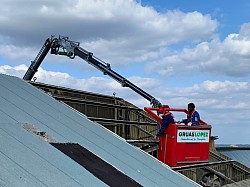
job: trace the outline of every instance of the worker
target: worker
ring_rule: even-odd
[[[166,109],[166,108],[170,108],[169,107],[167,104],[164,108],[163,114],[162,116],[162,120],[161,127],[157,133],[156,137],[157,136],[158,137],[164,134],[165,129],[166,129],[170,124],[175,122],[174,119],[173,114]]]
[[[188,110],[187,119],[185,119],[181,121],[177,122],[180,123],[184,123],[189,126],[195,125],[199,125],[200,121],[200,117],[199,113],[195,110],[195,106],[194,103],[189,103],[188,106]]]

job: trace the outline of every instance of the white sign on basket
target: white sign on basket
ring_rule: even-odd
[[[210,131],[208,130],[178,130],[177,133],[177,142],[209,142],[210,135]]]

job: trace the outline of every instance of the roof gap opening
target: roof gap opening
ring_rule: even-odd
[[[117,186],[121,187],[125,186],[136,187],[142,187],[142,185],[141,185],[128,176],[123,173],[91,152],[85,148],[78,144],[74,143],[49,143],[53,146],[62,152],[82,166],[103,182],[110,186]]]

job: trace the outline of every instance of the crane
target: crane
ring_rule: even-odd
[[[158,159],[171,166],[179,166],[196,163],[208,162],[209,158],[209,147],[211,132],[211,126],[200,120],[200,125],[194,126],[189,126],[182,124],[170,124],[164,133],[159,139]],[[128,87],[149,101],[152,106],[151,108],[145,106],[144,110],[161,124],[162,120],[158,113],[163,113],[166,111],[174,111],[188,113],[186,109],[169,108],[169,105],[162,105],[157,99],[134,84],[116,72],[112,70],[110,64],[104,62],[93,55],[93,53],[81,48],[79,42],[71,41],[68,37],[60,36],[59,37],[51,36],[49,39],[48,37],[39,52],[29,67],[23,78],[25,80],[30,81],[33,77],[44,59],[49,52],[55,55],[63,55],[73,59],[77,56],[84,60],[88,63],[112,78],[118,82],[124,87]],[[200,136],[202,135],[206,137],[194,137],[195,135]],[[197,150],[195,151],[189,151],[191,150]]]
[[[69,57],[70,59],[74,59],[76,55],[77,56],[89,63],[91,65],[103,72],[104,74],[109,76],[118,82],[124,87],[128,87],[149,101],[152,106],[157,108],[162,106],[162,104],[154,97],[137,86],[113,70],[111,68],[110,64],[104,62],[93,55],[93,53],[86,50],[80,47],[80,43],[79,42],[71,41],[68,37],[60,36],[58,38],[54,36],[51,36],[51,38],[47,38],[44,44],[40,50],[34,61],[32,61],[30,66],[25,74],[23,78],[25,80],[31,80],[37,71],[42,62],[50,50],[51,55],[52,54],[59,55],[63,55]]]

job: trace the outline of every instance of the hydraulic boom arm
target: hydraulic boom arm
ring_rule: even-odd
[[[40,65],[46,56],[49,51],[51,47],[51,40],[48,38],[45,42],[35,59],[35,60],[31,62],[31,64],[29,68],[25,74],[23,78],[25,80],[31,80],[37,71]]]
[[[104,62],[97,58],[90,52],[80,47],[80,43],[68,40],[68,37],[65,37],[59,36],[59,38],[52,37],[47,39],[45,43],[39,53],[35,59],[31,64],[23,79],[27,80],[31,80],[38,68],[50,49],[51,49],[51,54],[59,55],[63,55],[67,56],[72,59],[76,56],[78,56],[107,75],[114,79],[118,82],[124,87],[128,87],[143,97],[148,100],[153,107],[159,107],[163,105],[155,98],[135,85],[131,82],[111,69],[111,68],[110,64]]]

